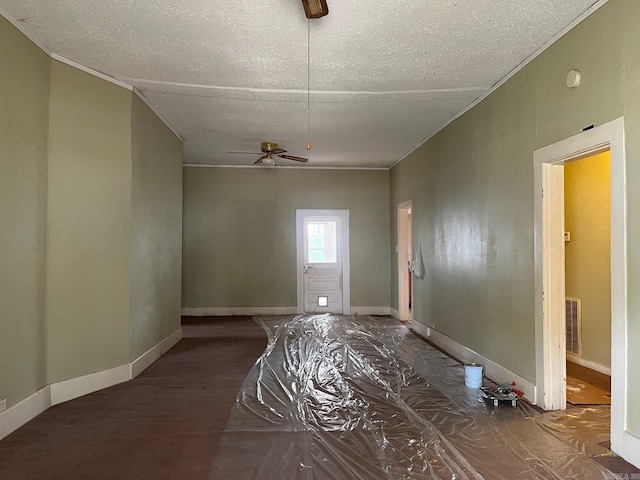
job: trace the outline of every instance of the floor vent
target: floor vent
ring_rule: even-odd
[[[580,300],[576,298],[572,298],[566,297],[566,352],[579,357],[581,356],[581,309]]]

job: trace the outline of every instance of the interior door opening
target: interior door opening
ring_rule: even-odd
[[[566,349],[567,409],[572,405],[611,405],[611,244],[610,181],[610,150],[598,154],[564,163],[564,215],[565,221],[564,244],[565,270],[565,312],[566,324],[565,337]]]
[[[408,201],[400,204],[397,211],[398,221],[397,257],[398,273],[398,318],[402,321],[410,321],[412,318],[413,304],[413,285],[411,268],[413,257],[412,232],[412,201]]]
[[[535,298],[536,404],[547,410],[566,409],[566,330],[564,182],[564,165],[608,150],[610,154],[610,202],[611,340],[610,348],[611,364],[611,450],[634,465],[640,465],[640,436],[627,429],[630,407],[628,392],[629,353],[627,349],[629,327],[628,323],[627,232],[625,164],[625,125],[622,117],[534,151],[534,164]]]

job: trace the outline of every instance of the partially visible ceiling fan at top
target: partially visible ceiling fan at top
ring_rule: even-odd
[[[319,18],[328,14],[329,12],[326,0],[302,0],[303,5],[305,12],[305,14],[308,19],[312,19]]]
[[[289,160],[305,163],[308,162],[308,158],[299,157],[290,155],[285,155],[286,150],[279,148],[277,143],[273,142],[261,142],[261,153],[255,152],[227,152],[230,154],[239,154],[262,155],[254,164],[276,165],[274,156]]]

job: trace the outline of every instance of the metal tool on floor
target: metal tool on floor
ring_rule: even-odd
[[[513,388],[516,384],[514,381],[496,386],[484,386],[479,388],[479,401],[486,400],[492,401],[494,406],[497,407],[502,402],[510,402],[513,407],[517,406],[517,401],[523,396],[523,392],[517,389]]]

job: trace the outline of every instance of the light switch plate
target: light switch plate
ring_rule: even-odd
[[[0,412],[4,412],[2,411],[6,410],[6,399],[2,399],[1,401],[0,399]]]

